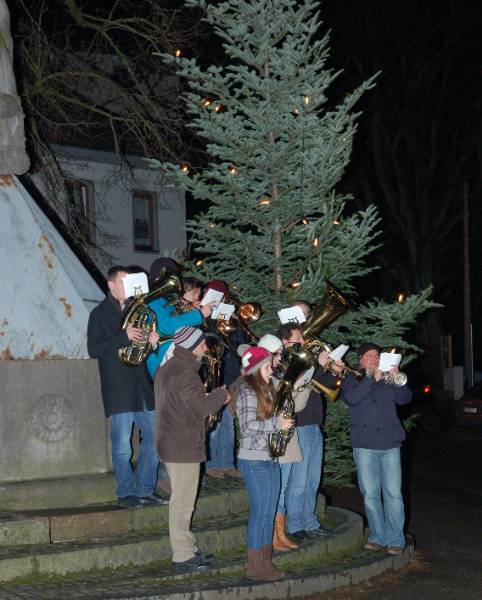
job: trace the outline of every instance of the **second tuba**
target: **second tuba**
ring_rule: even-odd
[[[327,344],[317,337],[319,333],[340,316],[353,309],[351,303],[326,279],[326,288],[325,293],[319,305],[315,307],[307,319],[301,326],[303,337],[305,341],[305,348],[309,349],[313,354],[319,354]]]

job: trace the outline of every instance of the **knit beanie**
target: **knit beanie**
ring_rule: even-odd
[[[264,335],[260,338],[258,342],[258,346],[266,349],[271,353],[275,353],[282,349],[283,345],[281,340],[276,336],[268,333]]]
[[[379,352],[380,354],[381,350],[381,347],[376,344],[372,342],[365,342],[361,343],[358,349],[358,357],[360,358],[367,352],[371,350],[375,350]]]
[[[226,295],[229,293],[229,289],[227,284],[223,281],[218,279],[215,279],[210,281],[206,284],[205,289],[212,289],[216,291],[220,292]]]
[[[206,335],[201,329],[187,326],[185,327],[177,328],[173,339],[175,346],[180,346],[189,350],[193,350],[201,343],[206,340]]]
[[[263,347],[254,346],[245,351],[242,357],[242,375],[249,375],[254,373],[260,369],[263,365],[271,363],[272,359],[271,353]]]

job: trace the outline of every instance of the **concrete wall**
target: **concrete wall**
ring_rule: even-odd
[[[98,473],[103,473],[110,470],[110,448],[100,392],[100,383],[96,361],[87,359],[70,359],[72,360],[14,361],[0,361],[0,438],[1,442],[0,463],[0,482],[16,481]]]

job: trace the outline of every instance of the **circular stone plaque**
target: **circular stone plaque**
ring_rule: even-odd
[[[73,424],[74,426],[73,412],[67,400],[61,396],[56,394],[48,394],[39,398],[35,404],[32,411],[31,421],[32,429],[37,438],[47,443],[52,443],[64,440],[73,436]]]

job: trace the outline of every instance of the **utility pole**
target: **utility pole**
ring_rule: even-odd
[[[467,389],[473,386],[473,357],[471,311],[471,292],[470,269],[470,257],[469,212],[469,187],[467,182],[464,182],[463,189],[463,243],[464,265],[464,368],[466,385]]]

